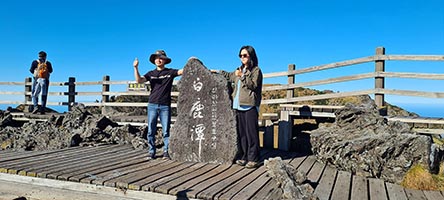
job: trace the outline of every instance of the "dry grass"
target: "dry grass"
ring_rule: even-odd
[[[442,163],[440,167],[441,168],[440,173],[442,175],[434,175],[429,172],[424,166],[418,164],[414,166],[409,170],[401,183],[402,186],[406,188],[412,189],[423,190],[444,190],[444,176],[443,176],[441,171],[444,166]]]

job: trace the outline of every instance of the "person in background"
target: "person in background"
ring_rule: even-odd
[[[221,70],[210,70],[213,72],[222,74],[227,80],[234,83],[234,90],[232,94],[233,100],[233,108],[236,112],[237,129],[238,139],[238,155],[235,162],[239,165],[244,166],[247,168],[254,168],[258,166],[259,156],[259,134],[258,117],[261,100],[261,96],[263,77],[261,70],[258,65],[258,59],[255,50],[252,46],[242,46],[239,52],[239,57],[242,64],[232,72],[228,72]]]
[[[45,114],[47,100],[47,96],[49,87],[49,81],[50,75],[53,71],[51,62],[47,61],[47,53],[41,50],[38,54],[39,58],[33,61],[30,68],[30,72],[33,74],[32,95],[33,106],[29,106],[29,111],[35,114],[40,110],[40,114]],[[41,106],[39,110],[38,106],[38,98],[41,91]]]
[[[157,130],[157,120],[159,117],[162,127],[163,139],[164,143],[163,154],[163,159],[170,159],[168,151],[171,117],[171,92],[174,78],[183,74],[183,70],[181,70],[166,68],[165,65],[170,63],[171,59],[166,54],[164,50],[158,50],[154,53],[150,55],[149,61],[157,67],[141,76],[138,68],[139,62],[136,57],[133,63],[135,79],[137,83],[143,83],[149,81],[151,90],[148,103],[148,132],[147,137],[149,145],[149,152],[148,159],[155,159],[156,155],[155,137]]]

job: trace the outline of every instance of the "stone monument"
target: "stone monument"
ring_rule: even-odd
[[[179,92],[177,112],[177,119],[171,130],[170,141],[170,155],[173,160],[182,161],[204,162],[221,164],[226,163],[232,163],[237,152],[237,144],[236,121],[234,112],[231,108],[231,104],[227,80],[221,75],[212,73],[203,64],[200,60],[193,58],[184,66],[184,72],[182,77],[178,84]]]

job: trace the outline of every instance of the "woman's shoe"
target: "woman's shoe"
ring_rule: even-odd
[[[257,168],[258,167],[258,163],[256,162],[250,161],[244,166],[247,168]]]
[[[236,164],[241,166],[245,166],[247,162],[244,160],[236,160]]]

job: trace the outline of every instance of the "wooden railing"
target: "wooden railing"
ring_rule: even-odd
[[[428,79],[435,80],[444,80],[444,74],[420,73],[385,72],[385,67],[386,61],[436,61],[440,62],[444,61],[444,55],[385,55],[385,48],[377,47],[375,55],[371,56],[305,68],[296,70],[294,64],[290,64],[287,71],[270,73],[264,74],[264,78],[286,77],[289,83],[285,84],[273,85],[263,87],[263,91],[286,90],[287,94],[285,98],[273,99],[263,99],[262,104],[285,104],[298,102],[363,95],[374,95],[375,101],[378,107],[384,107],[384,94],[433,98],[444,98],[444,92],[440,91],[436,92],[418,91],[390,89],[385,88],[385,78],[392,78]],[[50,82],[50,88],[49,97],[58,96],[66,96],[68,101],[49,101],[46,105],[59,105],[68,106],[69,111],[74,104],[82,103],[88,106],[98,106],[102,107],[113,106],[120,106],[143,107],[147,106],[146,102],[137,103],[133,102],[110,102],[110,96],[134,95],[139,96],[149,96],[149,92],[143,91],[111,91],[112,85],[128,85],[134,81],[111,81],[109,76],[105,76],[102,81],[82,82],[76,82],[75,77],[70,77],[67,82]],[[370,89],[314,95],[310,96],[294,96],[294,88],[324,85],[343,82],[361,80],[363,79],[374,79],[374,87]],[[342,67],[374,62],[375,69],[373,72],[312,81],[308,82],[300,82],[296,83],[295,79],[296,75],[301,76],[308,73]],[[10,91],[0,91],[0,95],[20,95],[25,97],[23,101],[15,101],[1,100],[0,104],[21,104],[32,105],[31,94],[32,78],[25,78],[25,82],[0,82],[0,85],[15,86],[24,86],[24,92]],[[78,91],[79,86],[101,86],[103,91]],[[78,98],[80,96],[100,97],[101,100],[97,102],[84,102]],[[55,91],[54,87],[64,87],[66,92],[50,92]],[[178,91],[173,91],[172,96],[178,96]],[[172,107],[178,106],[173,102]]]

